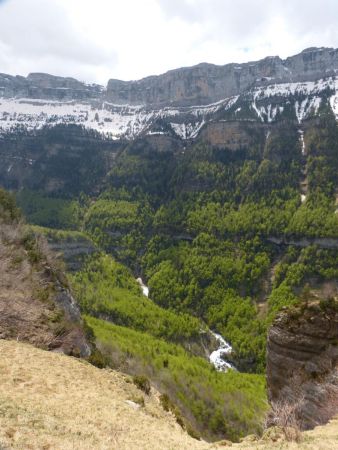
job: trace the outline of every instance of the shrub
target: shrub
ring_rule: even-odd
[[[285,437],[286,441],[294,441],[298,442],[301,437],[299,415],[300,410],[303,402],[303,398],[299,398],[297,401],[293,402],[287,400],[283,400],[277,401],[271,403],[271,410],[268,416],[268,423],[277,427],[280,428]]]
[[[170,411],[175,417],[178,424],[184,429],[186,428],[187,432],[193,437],[197,439],[201,438],[200,437],[196,431],[190,426],[192,425],[186,425],[186,424],[179,409],[171,400],[168,395],[164,393],[165,394],[161,394],[160,399],[160,403],[165,411],[169,412]]]
[[[137,387],[148,395],[150,394],[151,388],[150,382],[148,378],[147,377],[142,375],[138,375],[133,377],[133,381],[134,383]]]
[[[189,435],[193,438],[197,440],[199,440],[201,439],[201,435],[189,424],[186,425],[186,430]]]
[[[172,403],[168,395],[166,394],[161,394],[160,397],[160,403],[164,410],[168,412],[169,411],[171,410]]]
[[[110,361],[109,360],[106,356],[101,353],[96,347],[92,352],[90,356],[88,357],[87,361],[91,364],[101,369],[106,367],[109,366]]]
[[[16,205],[15,198],[11,194],[0,188],[0,215],[6,220],[12,220],[10,221],[21,218],[21,214],[19,210]]]

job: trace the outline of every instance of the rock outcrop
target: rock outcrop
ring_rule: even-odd
[[[288,238],[284,236],[279,237],[273,236],[269,236],[266,240],[277,245],[288,245],[303,248],[305,248],[311,245],[315,245],[320,248],[329,249],[338,249],[338,238],[320,238],[322,237],[314,238]]]
[[[278,405],[282,408],[284,404],[298,405],[295,409],[296,419],[302,429],[310,429],[318,425],[327,423],[338,411],[338,301],[332,299],[298,307],[283,311],[277,318],[269,331],[267,351],[267,377],[269,400],[274,406]]]
[[[86,257],[98,251],[97,247],[95,245],[89,238],[83,237],[77,237],[65,239],[58,239],[52,236],[46,235],[47,239],[49,248],[58,255],[60,255],[65,263],[68,271],[77,271],[82,269]]]
[[[200,140],[214,147],[226,148],[233,151],[247,148],[258,143],[260,137],[260,141],[264,141],[265,139],[264,133],[265,129],[264,125],[255,123],[245,122],[245,123],[238,121],[239,122],[231,121],[227,122],[223,121],[211,122],[204,127],[200,134]]]

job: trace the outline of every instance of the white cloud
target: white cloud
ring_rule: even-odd
[[[0,0],[0,72],[25,75],[29,72],[47,72],[105,84],[109,78],[134,79],[153,74],[157,74],[176,67],[192,65],[203,61],[220,64],[258,59],[268,55],[279,55],[283,57],[296,53],[309,46],[329,46],[338,47],[338,0],[272,0],[268,2],[261,0],[173,0],[64,0]]]

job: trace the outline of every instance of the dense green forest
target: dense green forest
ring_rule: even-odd
[[[71,276],[74,292],[83,312],[101,318],[105,318],[113,323],[148,333],[155,337],[178,343],[198,339],[200,333],[203,329],[203,324],[196,318],[187,314],[178,314],[166,309],[162,308],[143,295],[140,287],[126,267],[115,261],[108,255],[96,255],[89,259],[81,271]]]
[[[202,436],[209,439],[219,439],[226,436],[230,439],[236,440],[250,433],[260,433],[267,407],[264,376],[260,375],[245,374],[231,371],[224,373],[217,372],[205,359],[192,356],[180,346],[169,343],[161,339],[156,339],[149,334],[116,325],[85,315],[88,324],[94,331],[98,344],[102,350],[113,362],[113,367],[131,374],[147,376],[162,393],[162,397],[167,396],[175,406],[174,412],[179,422],[195,437]]]
[[[86,322],[92,329],[96,338],[96,343],[111,366],[137,376],[148,377],[159,390],[170,399],[179,422],[196,437],[201,433],[206,437],[214,439],[226,435],[236,440],[250,432],[259,432],[266,407],[265,387],[264,376],[241,374],[237,372],[220,373],[198,354],[203,355],[203,337],[206,333],[206,327],[200,320],[185,313],[178,313],[158,306],[142,294],[140,287],[129,270],[109,256],[101,254],[90,258],[81,271],[70,276],[74,293],[82,309]]]
[[[137,375],[145,374],[175,403],[191,427],[209,438],[224,436],[235,438],[259,428],[257,420],[264,409],[264,389],[261,375],[265,370],[266,333],[276,314],[284,307],[308,302],[312,298],[328,299],[337,292],[338,262],[338,128],[332,112],[324,107],[303,126],[305,153],[300,139],[299,126],[292,119],[280,121],[264,133],[252,131],[252,144],[234,151],[224,147],[213,147],[202,142],[193,142],[178,150],[158,149],[143,138],[121,146],[101,184],[91,191],[86,180],[86,189],[71,195],[68,191],[49,197],[44,190],[23,189],[17,193],[17,200],[31,224],[63,230],[56,233],[77,233],[95,242],[98,252],[90,257],[79,271],[70,275],[74,293],[103,353],[108,356],[111,364]],[[216,373],[201,351],[201,333],[209,328],[220,333],[234,347],[230,359],[240,372]],[[144,297],[135,279],[141,275],[150,290],[150,299]]]

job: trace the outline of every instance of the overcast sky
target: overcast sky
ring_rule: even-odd
[[[311,46],[323,46],[338,47],[338,0],[130,0],[0,0],[0,72],[25,75],[31,72],[44,72],[66,76],[72,76],[81,80],[106,84],[109,78],[136,79],[153,74],[158,74],[174,68],[205,62],[220,64],[253,60],[272,55],[289,56]]]

